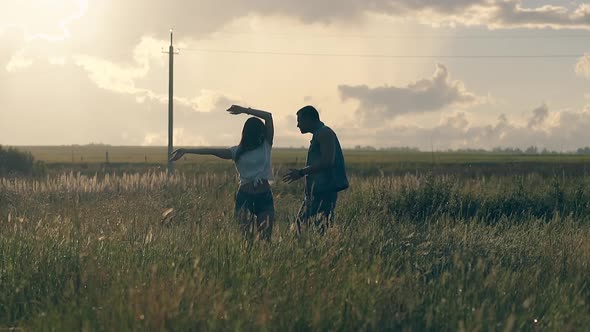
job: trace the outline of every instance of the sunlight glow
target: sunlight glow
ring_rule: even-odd
[[[89,0],[30,0],[14,2],[7,6],[3,6],[3,11],[0,15],[0,32],[9,28],[15,28],[22,31],[26,41],[41,40],[52,42],[59,42],[70,38],[71,33],[68,27],[71,23],[81,18],[87,13]]]

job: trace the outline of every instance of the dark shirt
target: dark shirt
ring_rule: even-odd
[[[337,137],[335,135],[335,158],[333,167],[321,171],[314,174],[309,174],[305,177],[306,191],[305,190],[307,196],[324,193],[333,192],[338,192],[347,189],[349,185],[345,169],[345,163],[340,143]],[[319,164],[321,160],[321,148],[317,137],[319,132],[327,127],[322,122],[321,125],[312,133],[313,135],[307,156],[306,166],[310,166]]]

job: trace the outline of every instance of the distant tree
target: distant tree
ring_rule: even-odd
[[[526,154],[538,154],[538,148],[535,146],[531,146],[527,148],[524,152]]]
[[[385,147],[378,149],[382,151],[401,152],[420,152],[420,149],[419,149],[415,147],[410,147],[405,146],[401,147]]]
[[[36,161],[30,152],[22,152],[15,148],[3,148],[0,144],[0,176],[6,176],[25,175],[23,176],[42,175],[45,171],[45,167],[43,163],[39,161]]]
[[[367,145],[367,146],[356,145],[354,148],[354,150],[361,151],[376,151],[377,149],[375,147]]]
[[[453,150],[449,150],[449,152],[469,153],[487,153],[490,152],[486,150],[481,148],[477,149],[478,148],[459,148],[461,149]]]
[[[509,147],[505,148],[499,147],[494,147],[492,150],[492,152],[496,153],[513,154],[521,154],[524,152],[519,148],[515,148]]]

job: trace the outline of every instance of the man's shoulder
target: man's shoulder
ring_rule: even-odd
[[[318,136],[321,137],[327,138],[336,136],[336,134],[331,128],[327,126],[323,126],[318,132]]]

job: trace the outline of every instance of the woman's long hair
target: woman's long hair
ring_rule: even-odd
[[[242,132],[242,136],[236,153],[235,160],[236,161],[246,152],[253,150],[257,148],[262,145],[265,139],[266,133],[266,128],[264,123],[259,119],[254,117],[250,117],[245,123]]]

